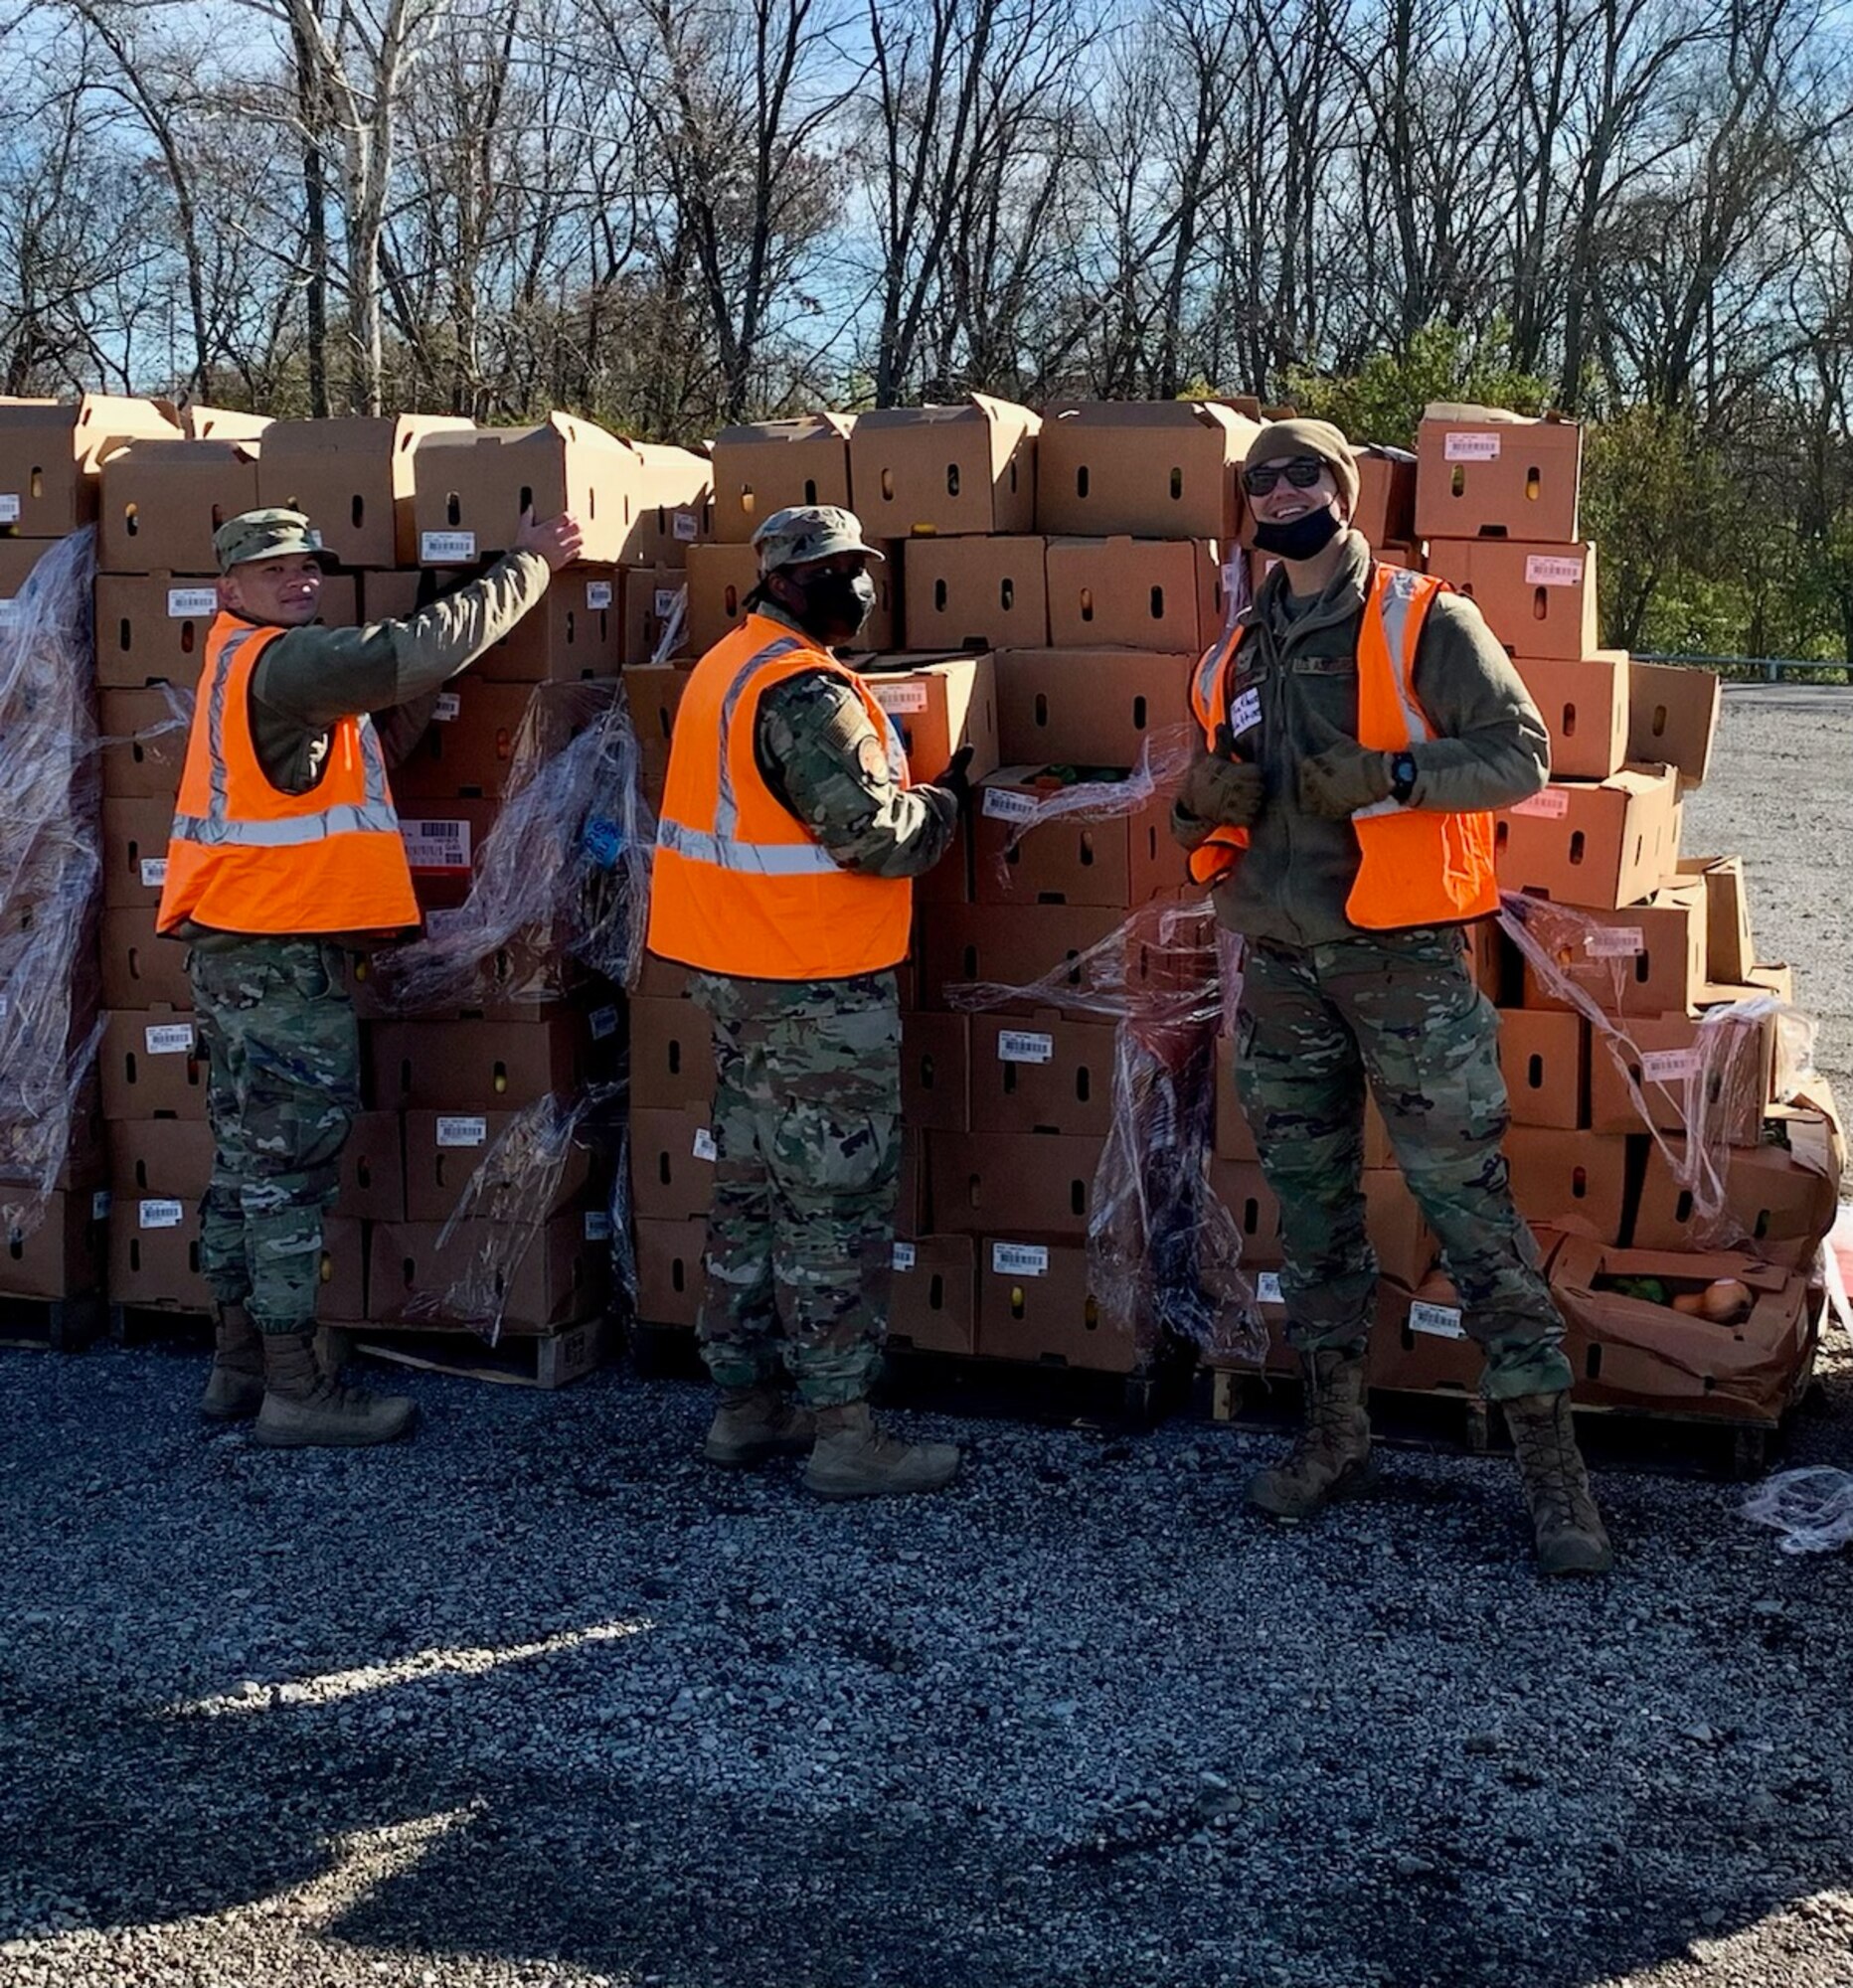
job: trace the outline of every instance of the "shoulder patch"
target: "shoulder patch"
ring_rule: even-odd
[[[890,777],[886,748],[881,740],[870,732],[862,738],[857,747],[858,763],[865,777],[872,782],[886,784]]]

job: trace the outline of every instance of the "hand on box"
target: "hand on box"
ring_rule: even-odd
[[[531,507],[524,512],[513,542],[513,550],[539,553],[552,572],[558,572],[580,557],[584,541],[582,528],[572,513],[564,512],[544,523],[537,523]]]
[[[1192,762],[1176,796],[1181,811],[1201,822],[1240,828],[1250,827],[1261,812],[1263,796],[1263,774],[1258,766],[1205,752]]]

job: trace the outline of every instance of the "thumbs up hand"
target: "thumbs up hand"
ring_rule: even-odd
[[[1342,819],[1391,795],[1393,784],[1393,753],[1365,747],[1328,723],[1320,724],[1330,743],[1317,754],[1301,761],[1298,779],[1298,797],[1302,812],[1328,819]]]

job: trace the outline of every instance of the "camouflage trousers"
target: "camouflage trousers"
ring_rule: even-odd
[[[1486,1351],[1485,1393],[1495,1400],[1568,1389],[1573,1376],[1561,1348],[1563,1324],[1541,1272],[1535,1242],[1512,1201],[1502,1143],[1508,1122],[1507,1095],[1499,1063],[1496,1013],[1471,980],[1458,930],[1424,927],[1298,949],[1262,942],[1249,946],[1238,1019],[1236,1082],[1269,1187],[1280,1204],[1284,1261],[1281,1284],[1291,1342],[1300,1350],[1361,1347],[1368,1335],[1377,1292],[1377,1259],[1367,1239],[1361,1182],[1365,1085],[1370,1085],[1410,1188],[1441,1245],[1443,1261],[1461,1299],[1464,1326]]]
[[[192,950],[188,961],[201,1046],[209,1061],[209,1108],[215,1139],[214,1171],[201,1210],[202,1270],[221,1303],[245,1303],[259,1330],[279,1333],[312,1330],[320,1280],[324,1216],[337,1196],[337,1163],[359,1103],[359,1036],[345,981],[345,960],[340,948],[311,938],[255,939],[222,951]]]
[[[717,1155],[699,1335],[711,1376],[723,1387],[752,1387],[787,1370],[807,1407],[828,1407],[863,1399],[875,1377],[886,1332],[900,1164],[900,1019],[895,977],[882,973],[835,982],[777,983],[697,974],[691,993],[712,1019],[717,1071],[713,1131]]]

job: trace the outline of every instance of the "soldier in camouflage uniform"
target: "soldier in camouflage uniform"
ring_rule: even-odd
[[[1572,1431],[1562,1328],[1530,1232],[1513,1205],[1502,1143],[1508,1120],[1494,1010],[1473,982],[1459,925],[1364,929],[1350,919],[1362,849],[1353,815],[1382,814],[1386,801],[1417,810],[1489,811],[1535,794],[1548,780],[1548,734],[1522,682],[1471,601],[1443,592],[1431,599],[1415,650],[1414,685],[1428,736],[1402,753],[1359,746],[1360,636],[1374,574],[1371,547],[1349,526],[1359,475],[1345,438],[1323,421],[1271,422],[1254,444],[1244,473],[1262,547],[1280,556],[1244,620],[1219,746],[1192,765],[1173,811],[1173,833],[1195,851],[1219,831],[1238,830],[1247,842],[1214,890],[1219,916],[1247,940],[1236,1049],[1236,1084],[1281,1215],[1288,1333],[1307,1375],[1308,1425],[1288,1459],[1253,1480],[1251,1502],[1278,1519],[1300,1519],[1373,1482],[1365,1357],[1378,1288],[1360,1185],[1367,1085],[1462,1301],[1465,1327],[1486,1351],[1485,1393],[1504,1407],[1521,1465],[1543,1571],[1605,1573],[1611,1558]]]
[[[831,978],[763,977],[748,972],[695,971],[690,994],[711,1016],[718,1074],[712,1130],[718,1155],[699,1335],[706,1364],[723,1393],[703,1453],[721,1467],[753,1466],[779,1455],[810,1452],[804,1482],[818,1496],[841,1498],[937,1490],[960,1463],[954,1445],[902,1443],[874,1423],[867,1404],[886,1328],[901,1158],[900,1016],[896,972],[888,967]],[[797,507],[772,515],[755,537],[761,570],[746,630],[703,661],[735,671],[735,700],[762,662],[784,651],[793,666],[758,694],[752,757],[774,801],[825,854],[824,870],[893,882],[922,875],[948,851],[965,796],[967,747],[934,785],[906,785],[892,729],[830,652],[854,640],[875,600],[866,566],[879,557],[851,513],[829,507]],[[675,900],[702,883],[669,870],[664,851],[678,849],[678,766],[673,761],[659,845],[650,949],[698,965],[676,933],[685,908]],[[673,750],[688,761],[728,750],[693,720],[694,685],[684,699]],[[906,951],[906,898],[902,892],[900,936],[894,959]]]

